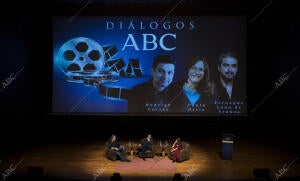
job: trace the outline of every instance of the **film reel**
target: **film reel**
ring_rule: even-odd
[[[134,78],[143,77],[141,68],[140,63],[138,59],[130,59],[126,67],[125,61],[121,58],[114,58],[118,51],[117,47],[114,45],[108,45],[102,46],[92,39],[84,37],[78,37],[72,39],[68,41],[62,45],[58,52],[56,61],[62,71],[67,77],[66,81],[76,83],[82,83],[87,86],[95,86],[99,87],[99,94],[107,98],[112,99],[126,99],[126,93],[130,90],[125,86],[121,86],[117,84],[103,84],[106,83],[111,83],[118,82],[120,77],[125,77]]]
[[[58,52],[57,60],[56,60],[59,66],[63,72],[67,75],[71,81],[73,76],[76,80],[80,79],[82,83],[82,76],[85,74],[93,74],[99,72],[102,68],[104,64],[105,58],[104,52],[102,46],[95,41],[89,38],[82,37],[78,37],[68,41],[62,45]]]

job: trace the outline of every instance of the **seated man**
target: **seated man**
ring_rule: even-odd
[[[145,161],[145,155],[146,151],[150,151],[153,152],[152,148],[153,144],[153,142],[152,135],[150,134],[148,134],[146,138],[144,138],[141,142],[141,144],[139,144],[138,152],[141,153],[141,156],[144,161]]]
[[[116,135],[112,135],[108,143],[108,148],[113,151],[114,155],[115,153],[117,157],[123,162],[130,162],[130,161],[128,158],[127,160],[125,148],[122,145],[121,147],[119,143],[116,139]]]

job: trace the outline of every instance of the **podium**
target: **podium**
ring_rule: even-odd
[[[222,140],[222,159],[225,160],[232,160],[233,156],[233,143],[235,143],[231,140]]]

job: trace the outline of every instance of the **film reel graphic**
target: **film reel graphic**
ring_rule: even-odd
[[[138,59],[129,59],[129,62],[127,66],[122,58],[114,58],[118,51],[115,45],[110,45],[102,46],[94,40],[89,38],[83,37],[78,37],[70,40],[64,43],[59,50],[57,56],[57,63],[62,71],[67,77],[66,81],[71,82],[78,83],[82,83],[88,86],[95,86],[99,87],[99,94],[104,97],[116,99],[122,99],[123,97],[121,93],[124,88],[118,87],[118,85],[105,85],[102,83],[111,82],[115,82],[119,81],[119,77],[134,78],[142,77],[142,70]],[[120,93],[114,93],[116,89]],[[124,91],[127,91],[126,87]]]
[[[67,80],[72,80],[76,81],[81,80],[81,77],[88,75],[92,75],[98,73],[102,68],[104,64],[105,59],[104,58],[104,52],[102,46],[95,41],[89,38],[82,37],[78,37],[68,41],[62,45],[58,52],[58,58],[57,62],[61,69],[69,79]]]
[[[66,81],[70,82],[79,83],[83,83],[89,86],[98,85],[104,82],[114,82],[119,80],[119,76],[117,72],[111,70],[107,71],[103,70],[104,68],[105,60],[109,59],[113,56],[113,52],[110,52],[112,55],[104,51],[111,48],[111,46],[102,46],[98,44],[95,40],[89,38],[83,37],[78,37],[68,41],[62,45],[58,52],[57,61],[60,68],[65,74],[67,77]]]

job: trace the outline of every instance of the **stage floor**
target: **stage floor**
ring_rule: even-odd
[[[254,179],[253,172],[254,169],[269,169],[271,178],[273,178],[280,173],[280,170],[290,164],[289,169],[280,177],[294,177],[300,175],[300,168],[299,159],[295,155],[275,146],[245,139],[235,140],[233,147],[233,160],[222,160],[221,155],[221,141],[217,138],[211,137],[190,141],[190,160],[180,163],[173,163],[169,160],[161,158],[157,156],[150,160],[150,158],[145,161],[145,164],[151,161],[154,165],[146,170],[140,158],[129,158],[135,160],[135,162],[123,163],[119,161],[110,161],[104,157],[104,151],[105,143],[103,140],[80,143],[71,143],[49,144],[39,145],[9,153],[0,157],[0,165],[1,173],[4,173],[6,169],[10,168],[11,163],[16,167],[10,177],[19,176],[25,176],[27,172],[28,167],[42,167],[47,178],[60,179],[83,180],[92,180],[96,179],[101,181],[110,180],[110,176],[115,172],[119,171],[124,180],[171,180],[175,173],[179,173],[183,176],[188,175],[190,180],[249,180]],[[140,164],[140,169],[132,170],[120,169],[116,168],[122,164],[136,164]],[[172,169],[156,169],[162,162],[167,165],[174,164]],[[126,144],[126,142],[121,141],[122,144]]]

